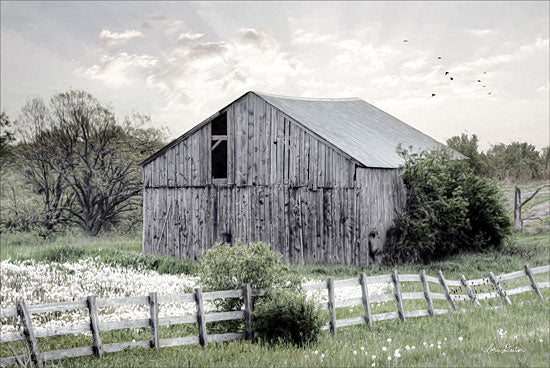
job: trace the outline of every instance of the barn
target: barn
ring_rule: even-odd
[[[398,169],[402,159],[396,152],[397,146],[431,149],[444,146],[437,141],[381,110],[358,98],[332,98],[314,99],[279,96],[257,92],[248,92],[167,145],[142,163],[144,175],[143,202],[143,252],[168,255],[185,259],[199,259],[216,242],[232,242],[239,239],[245,242],[265,241],[283,255],[285,261],[295,263],[336,263],[366,266],[375,261],[386,240],[386,233],[405,200],[405,193]]]

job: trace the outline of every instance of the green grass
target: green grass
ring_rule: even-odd
[[[428,318],[407,319],[405,323],[397,320],[376,322],[370,327],[363,325],[338,329],[336,338],[324,331],[317,343],[302,348],[286,345],[253,344],[246,341],[210,344],[205,350],[198,346],[163,348],[158,352],[151,349],[138,349],[105,354],[101,360],[91,357],[74,358],[50,363],[46,366],[75,367],[124,367],[129,366],[152,367],[271,367],[282,366],[305,367],[349,367],[370,366],[374,360],[377,366],[432,367],[480,366],[501,367],[546,367],[550,361],[550,343],[549,326],[550,294],[547,288],[544,293],[546,302],[537,301],[531,293],[512,296],[513,305],[498,311],[474,308],[468,303],[462,304],[466,311]],[[39,340],[42,351],[90,345],[92,338],[80,335]],[[150,336],[148,329],[141,329],[135,332],[121,331],[103,334],[104,343],[132,340],[148,340]],[[194,331],[180,327],[161,330],[161,338],[190,334]],[[400,349],[401,358],[395,359],[395,349]],[[500,337],[498,329],[506,330],[506,334]],[[345,311],[338,317],[345,317],[352,314]],[[407,346],[415,346],[415,350],[405,350]],[[4,346],[1,351],[3,356],[7,352]],[[437,348],[439,340],[442,348]],[[393,358],[387,361],[388,354]]]
[[[493,367],[514,366],[545,367],[550,365],[550,289],[544,289],[545,302],[539,302],[533,292],[511,296],[513,305],[498,311],[473,308],[470,302],[461,302],[459,307],[467,309],[466,313],[453,313],[441,316],[409,319],[404,323],[397,320],[376,322],[371,326],[353,326],[339,329],[336,338],[324,331],[316,344],[300,348],[288,345],[253,344],[243,341],[210,344],[206,349],[196,346],[163,348],[157,351],[150,349],[138,349],[106,354],[101,360],[91,357],[67,359],[48,363],[47,366],[70,367],[181,367],[219,367],[266,366],[320,367],[369,366],[375,361],[376,366],[436,367],[443,366],[488,366]],[[2,259],[31,259],[48,262],[69,262],[85,257],[99,257],[102,262],[130,267],[145,268],[165,273],[181,273],[196,274],[199,264],[195,261],[183,261],[165,257],[141,254],[141,243],[138,235],[129,237],[107,235],[92,239],[69,235],[46,241],[27,235],[4,235],[0,238]],[[448,279],[458,279],[463,273],[468,278],[486,277],[489,270],[497,274],[519,270],[527,263],[533,267],[548,264],[550,259],[550,240],[547,234],[515,234],[502,249],[473,254],[461,254],[427,265],[400,264],[391,267],[377,266],[366,269],[351,266],[333,265],[292,266],[291,270],[296,274],[316,279],[356,277],[362,271],[369,275],[386,274],[396,268],[401,273],[417,273],[422,267],[432,276],[441,268]],[[91,345],[91,337],[83,335],[39,339],[41,351],[65,349]],[[102,334],[104,343],[150,339],[149,329],[108,331]],[[161,338],[179,337],[196,334],[195,326],[172,326],[161,328]],[[362,306],[337,309],[337,318],[357,317],[363,313]],[[373,314],[396,310],[395,303],[372,304]],[[423,300],[405,301],[405,310],[426,309]],[[529,283],[526,278],[504,282],[505,289]],[[403,282],[403,292],[420,291],[420,284]],[[0,344],[0,356],[12,355],[5,344]],[[24,343],[10,343],[17,352],[25,352]],[[433,301],[436,308],[449,308],[445,301]],[[439,286],[429,284],[433,292],[443,292]],[[500,304],[502,300],[481,302],[485,305]],[[506,337],[500,338],[498,329],[507,330]],[[400,349],[401,358],[395,359],[394,349]],[[539,280],[549,281],[547,275],[536,275]],[[415,346],[414,350],[406,350],[406,345]],[[482,292],[487,288],[480,287],[475,291]],[[392,361],[386,360],[391,352]],[[442,349],[436,348],[440,340]],[[461,335],[464,341],[457,341]],[[377,357],[373,362],[372,355]]]

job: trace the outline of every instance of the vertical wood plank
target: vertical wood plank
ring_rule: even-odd
[[[479,301],[477,299],[475,294],[468,284],[467,280],[464,275],[461,275],[461,282],[464,287],[466,290],[468,295],[476,307],[481,307],[481,305]]]
[[[496,280],[495,276],[493,272],[490,272],[489,274],[489,278],[492,283],[500,296],[505,299],[506,303],[511,306],[511,302],[509,298],[504,291],[497,280]]]
[[[199,343],[204,349],[208,344],[206,325],[203,301],[201,288],[195,288],[194,297],[195,295],[195,300],[197,308],[197,321],[199,329]]]
[[[368,326],[372,326],[372,321],[370,305],[369,299],[368,284],[366,280],[366,276],[365,273],[361,273],[360,278],[360,283],[362,294],[362,301],[365,313],[365,316],[366,322],[370,325]]]
[[[250,284],[247,284],[242,287],[244,306],[245,333],[245,339],[254,341],[253,328],[253,316],[252,293]]]
[[[31,360],[35,366],[39,367],[43,366],[41,355],[39,350],[36,338],[35,338],[33,329],[31,315],[28,311],[24,302],[25,301],[17,301],[16,308],[18,313],[22,321],[23,333],[28,345]]]
[[[441,285],[445,293],[445,295],[450,306],[452,310],[456,311],[456,306],[450,294],[449,289],[447,285],[446,280],[441,270],[439,270],[438,273],[438,277]]]
[[[98,308],[97,310],[96,297],[94,296],[87,296],[87,305],[89,312],[90,322],[90,326],[92,334],[93,342],[93,352],[96,357],[101,358],[103,354],[103,348],[99,325]]]
[[[334,283],[332,278],[328,278],[327,280],[328,300],[328,305],[330,313],[330,329],[333,336],[336,336],[336,317],[335,302],[334,287]]]
[[[532,273],[528,265],[525,265],[525,271],[529,279],[530,279],[531,285],[533,289],[542,301],[543,300],[544,300],[543,296],[537,284],[533,274]]]
[[[151,335],[152,337],[150,343],[151,348],[159,350],[160,346],[159,343],[159,322],[158,317],[159,313],[157,292],[151,292],[149,295],[150,317]]]
[[[428,307],[428,311],[429,313],[433,318],[434,314],[434,308],[428,283],[426,277],[425,271],[423,268],[420,273],[420,277],[423,287],[425,297]]]
[[[398,273],[395,269],[392,274],[392,278],[394,286],[394,291],[397,303],[399,317],[403,322],[405,321],[405,317],[403,303],[402,299],[401,290]]]

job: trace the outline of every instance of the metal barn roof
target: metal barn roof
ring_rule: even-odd
[[[387,113],[358,98],[330,99],[318,99],[298,98],[272,95],[259,92],[253,92],[300,123],[343,151],[367,167],[390,168],[398,168],[403,162],[402,158],[397,154],[396,149],[399,144],[405,149],[412,145],[414,151],[427,150],[446,147],[443,144]]]

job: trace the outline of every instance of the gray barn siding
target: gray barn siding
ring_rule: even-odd
[[[283,254],[285,261],[296,263],[326,262],[365,265],[369,262],[369,240],[374,249],[380,249],[385,239],[385,233],[402,201],[401,186],[397,170],[356,167],[356,162],[338,149],[318,139],[315,134],[302,127],[288,116],[250,92],[226,108],[228,119],[228,185],[213,185],[211,180],[210,131],[209,123],[144,166],[144,213],[143,250],[147,253],[158,253],[186,259],[199,259],[214,242],[223,240],[223,234],[227,233],[246,242],[263,240],[270,243],[273,249]]]

